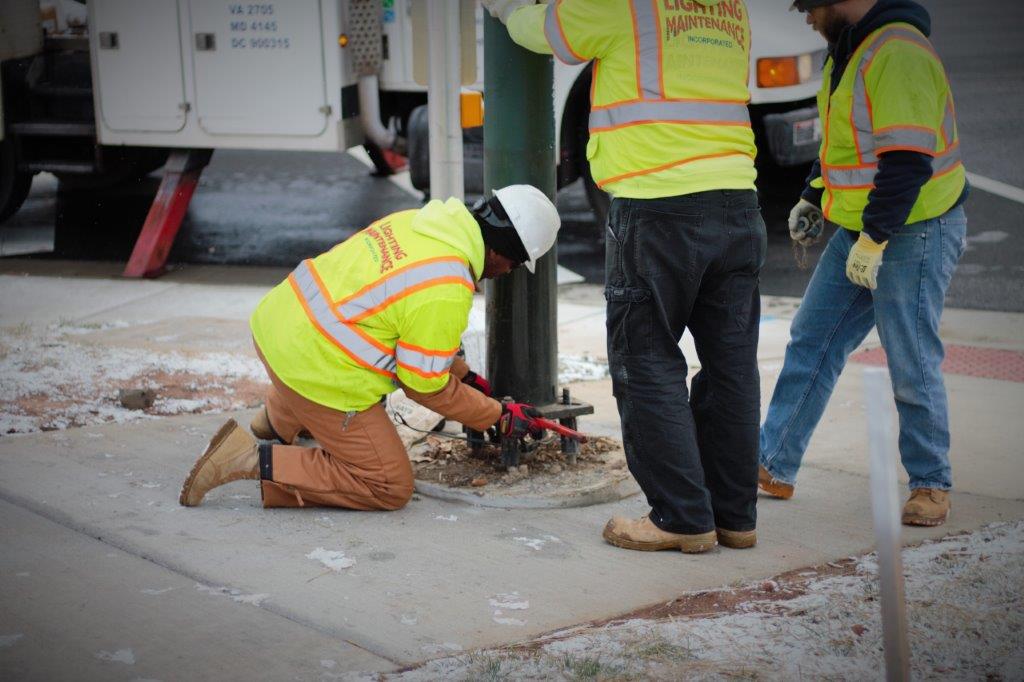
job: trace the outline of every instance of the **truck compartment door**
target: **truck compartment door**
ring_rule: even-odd
[[[179,0],[95,0],[89,3],[90,16],[91,52],[95,67],[94,74],[100,116],[109,129],[117,131],[148,131],[171,132],[182,130],[186,122],[187,110],[183,76],[183,65],[179,25]]]
[[[259,2],[244,2],[220,0],[189,0],[195,89],[195,101],[199,126],[210,135],[318,136],[327,129],[328,113],[324,74],[321,8],[319,0],[279,0]]]

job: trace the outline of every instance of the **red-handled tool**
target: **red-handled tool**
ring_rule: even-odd
[[[533,417],[532,421],[535,425],[546,430],[550,430],[560,435],[574,440],[580,443],[585,443],[588,441],[587,436],[579,432],[569,428],[555,421],[542,418]]]

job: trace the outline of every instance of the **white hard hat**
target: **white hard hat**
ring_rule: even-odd
[[[530,272],[534,274],[536,260],[545,254],[555,243],[560,225],[560,218],[554,205],[548,197],[537,188],[531,185],[520,184],[504,187],[493,192],[500,202],[519,237],[528,255],[525,265]]]

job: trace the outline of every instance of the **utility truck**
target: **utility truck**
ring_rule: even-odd
[[[91,0],[85,5],[69,0],[44,0],[42,15],[39,0],[2,0],[0,12],[0,221],[15,213],[27,196],[34,173],[52,172],[64,183],[95,185],[132,181],[167,164],[165,172],[196,176],[214,149],[247,149],[340,152],[364,144],[380,173],[389,173],[407,156],[414,186],[429,192],[426,113],[428,57],[425,0]],[[747,0],[752,28],[751,107],[763,177],[774,177],[780,168],[802,168],[816,156],[821,133],[813,98],[819,84],[826,45],[780,2]],[[591,67],[555,63],[554,105],[559,188],[582,178],[600,224],[609,200],[591,181],[585,156]],[[482,127],[472,114],[482,96],[482,9],[475,0],[435,0],[456,3],[460,7],[466,190],[482,192]]]

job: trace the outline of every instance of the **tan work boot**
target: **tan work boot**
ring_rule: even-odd
[[[179,498],[180,504],[184,506],[197,506],[209,490],[235,480],[259,478],[259,466],[258,445],[255,439],[238,425],[234,419],[229,419],[214,436],[204,452],[196,462],[184,483]]]
[[[264,440],[276,440],[278,437],[269,420],[267,409],[264,405],[253,418],[250,424],[250,430],[257,439]]]
[[[770,496],[780,499],[789,499],[793,496],[795,488],[794,486],[774,478],[771,473],[767,471],[763,465],[759,465],[758,486],[761,490]]]
[[[742,549],[754,547],[757,541],[756,530],[744,531],[733,531],[720,528],[716,528],[717,539],[719,544],[723,546],[735,549]]]
[[[603,537],[609,543],[622,548],[645,551],[676,549],[686,553],[699,553],[712,550],[716,543],[716,533],[712,531],[701,534],[678,534],[661,530],[646,516],[639,519],[629,519],[622,517],[613,517],[604,528]]]
[[[903,508],[902,523],[906,525],[923,526],[937,526],[942,524],[946,521],[951,508],[948,491],[929,488],[917,488],[911,492],[911,496]]]

